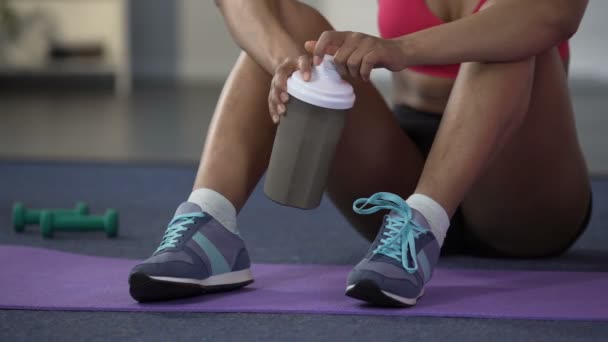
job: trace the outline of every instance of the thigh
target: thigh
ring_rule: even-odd
[[[537,56],[531,100],[523,122],[509,140],[495,156],[490,165],[469,191],[462,204],[464,219],[468,227],[478,238],[497,251],[508,255],[527,257],[550,255],[563,249],[577,237],[581,230],[590,206],[590,184],[586,166],[578,141],[565,72],[557,51],[553,50]]]

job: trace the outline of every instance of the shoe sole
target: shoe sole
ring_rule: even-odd
[[[138,272],[131,274],[129,278],[130,294],[133,298],[139,302],[148,302],[172,300],[202,295],[208,293],[221,292],[235,290],[251,284],[254,280],[249,269],[238,271],[210,277],[203,280],[180,278],[150,276],[144,273]]]
[[[415,306],[418,299],[424,295],[424,288],[416,298],[408,298],[399,296],[383,290],[374,282],[370,280],[363,280],[355,284],[350,285],[346,288],[345,295],[353,298],[367,302],[373,305],[388,307],[394,307],[403,308]]]

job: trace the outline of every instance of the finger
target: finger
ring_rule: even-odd
[[[271,101],[270,99],[271,104],[270,107],[272,112],[272,116],[273,122],[277,123],[279,122],[281,117],[285,115],[286,110],[286,106],[282,103],[280,99],[280,95],[275,91],[271,96]]]
[[[269,101],[269,110],[271,114],[272,119],[275,124],[278,123],[280,115],[278,108],[281,101],[280,99],[281,95],[284,91],[280,89],[279,83],[281,82],[276,74],[271,83],[271,90],[270,88],[268,103]]]
[[[315,56],[314,61],[315,65],[320,64],[325,54],[335,54],[338,48],[342,46],[347,36],[348,32],[329,31],[324,31],[321,35],[318,40],[314,50],[313,55]],[[334,49],[334,51],[331,50]]]
[[[284,92],[281,92],[279,96],[279,97],[281,101],[281,102],[286,103],[288,102],[289,98],[289,97],[288,93]]]
[[[361,65],[364,53],[359,49],[358,49],[350,56],[346,64],[350,75],[354,78],[362,77],[361,76],[360,72],[361,68]]]
[[[298,57],[298,68],[300,71],[302,75],[302,77],[305,81],[309,81],[311,76],[311,61],[309,56],[305,55]]]
[[[272,87],[270,92],[269,95],[269,106],[273,121],[276,122],[278,119],[278,114],[279,116],[278,109],[278,103],[279,105],[278,94],[281,92],[276,87]]]
[[[281,111],[280,106],[284,107],[282,99],[282,94],[287,94],[278,87],[274,86],[273,86],[271,91],[270,98],[272,105],[274,115],[273,117],[273,121],[278,122],[280,116],[284,111],[285,110]]]
[[[351,54],[346,62],[347,67],[350,74],[353,78],[357,78],[362,77],[360,73],[363,60],[366,54],[373,50],[373,41],[369,39],[364,39],[357,44],[357,49]]]
[[[334,57],[333,63],[337,72],[343,77],[347,77],[349,74],[349,72],[346,66],[346,62],[354,49],[354,48],[350,47],[347,47],[343,46],[342,48],[338,50],[338,51]],[[335,58],[335,56],[338,56],[338,59]]]
[[[315,47],[317,43],[317,41],[315,40],[313,41],[309,41],[305,42],[305,46],[304,44],[305,49],[308,53],[313,54],[314,52]]]
[[[282,103],[280,99],[278,98],[281,96],[275,93],[273,103],[274,101],[275,116],[272,120],[276,123],[280,123],[281,117],[285,115],[286,109],[285,104]]]
[[[273,87],[283,92],[287,92],[287,80],[295,68],[283,68],[278,70],[274,77],[273,82]]]
[[[332,45],[328,47],[324,55],[322,56],[314,56],[313,59],[313,63],[314,65],[318,65],[322,63],[325,54],[326,55],[335,55],[338,50],[341,47]]]
[[[346,39],[344,43],[336,53],[333,58],[333,62],[336,67],[337,71],[344,77],[349,77],[349,71],[347,65],[347,63],[353,52],[357,50],[360,43],[360,37],[358,33],[353,33]]]
[[[379,57],[378,50],[372,50],[365,55],[361,63],[360,72],[361,77],[365,80],[369,80],[370,78],[371,72],[372,70],[376,65],[379,61]]]
[[[286,110],[285,103],[289,100],[289,96],[287,92],[278,86],[278,82],[283,82],[277,78],[276,80],[277,84],[273,87],[272,94],[272,100],[276,114],[275,119],[277,123],[281,116],[285,114]]]
[[[345,42],[335,54],[333,60],[333,62],[339,74],[344,77],[348,76],[348,70],[346,66],[346,62],[352,53],[356,48],[356,44],[353,42],[347,39]]]
[[[276,124],[278,119],[278,115],[276,111],[276,107],[274,103],[273,98],[272,92],[269,93],[268,102],[268,107],[270,116],[272,121]]]

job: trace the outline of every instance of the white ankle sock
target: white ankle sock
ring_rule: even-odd
[[[422,214],[429,224],[431,232],[434,234],[440,247],[442,246],[450,224],[449,218],[446,212],[441,205],[431,198],[422,194],[413,194],[405,201],[411,208],[416,210]]]
[[[190,195],[187,201],[194,203],[200,206],[202,210],[208,213],[230,231],[238,235],[236,212],[236,210],[232,203],[225,197],[221,194],[211,189],[205,188],[201,188],[193,191]]]

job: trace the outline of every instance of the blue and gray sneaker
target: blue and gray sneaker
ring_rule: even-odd
[[[174,299],[193,296],[209,292],[230,290],[246,286],[254,281],[250,268],[250,259],[242,238],[228,230],[208,214],[203,212],[199,206],[186,201],[179,206],[165,233],[160,245],[150,258],[134,267],[129,277],[130,293],[135,300],[142,302]]]
[[[428,223],[422,215],[409,207],[403,199],[395,194],[381,192],[375,194],[369,198],[362,198],[355,201],[352,209],[359,214],[371,214],[384,209],[392,211],[384,217],[384,222],[375,240],[363,260],[356,265],[349,275],[347,282],[346,295],[358,299],[377,305],[404,307],[413,306],[424,293],[424,285],[429,281],[440,254],[440,248],[435,237],[428,228]]]

